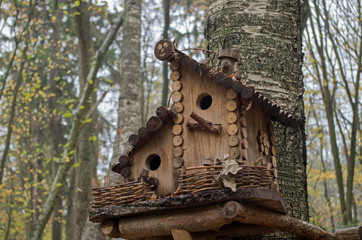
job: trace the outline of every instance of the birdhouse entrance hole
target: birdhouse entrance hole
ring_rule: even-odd
[[[159,155],[155,154],[152,154],[148,156],[146,160],[146,165],[147,169],[152,170],[150,171],[154,171],[156,170],[160,167],[161,161],[161,159]]]
[[[211,106],[212,102],[212,98],[209,94],[205,93],[201,93],[197,99],[197,104],[202,110],[206,110],[207,109]]]

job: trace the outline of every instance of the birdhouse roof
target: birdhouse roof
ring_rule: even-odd
[[[199,62],[177,49],[171,41],[166,39],[162,39],[156,45],[154,51],[155,56],[160,60],[170,62],[170,66],[171,70],[177,70],[180,65],[187,68],[190,71],[195,71],[201,76],[206,75],[211,80],[227,89],[231,89],[243,99],[249,100],[249,105],[256,104],[262,108],[263,112],[270,115],[271,120],[280,122],[283,125],[287,127],[294,127],[298,125],[299,120],[290,113],[284,110],[277,104],[272,101],[259,92],[255,90],[253,86],[248,86],[244,84],[231,75],[228,75],[218,69],[219,68],[212,67],[205,63]],[[122,174],[121,171],[123,167],[132,165],[133,156],[139,148],[143,146],[168,122],[176,116],[175,110],[161,106],[156,111],[156,115],[149,118],[146,124],[146,127],[139,128],[138,132],[129,136],[129,142],[132,146],[125,155],[122,155],[117,163],[113,164],[112,171]],[[247,105],[244,110],[248,108]]]

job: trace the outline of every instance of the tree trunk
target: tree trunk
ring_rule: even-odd
[[[284,127],[278,123],[274,123],[278,168],[278,180],[286,205],[288,215],[304,220],[309,220],[307,196],[305,130],[304,115],[303,92],[304,91],[303,78],[301,70],[302,58],[300,20],[300,0],[291,0],[274,1],[270,0],[248,1],[236,1],[228,2],[220,0],[208,0],[209,9],[205,32],[208,49],[216,51],[223,49],[234,48],[239,50],[241,56],[238,67],[242,72],[246,72],[249,78],[247,85],[254,86],[256,90],[260,92],[277,103],[284,109],[298,116],[301,120],[299,126],[293,129]],[[210,56],[215,65],[218,56]]]
[[[52,36],[52,44],[50,69],[48,78],[50,87],[49,91],[54,95],[48,98],[49,110],[49,127],[50,135],[52,142],[53,153],[55,158],[60,158],[62,153],[61,146],[65,143],[65,139],[63,134],[62,117],[59,110],[59,106],[58,101],[61,97],[62,93],[58,86],[59,81],[55,80],[57,76],[59,77],[61,70],[61,61],[57,56],[60,52],[60,45],[58,44],[61,26],[61,20],[63,16],[63,10],[59,8],[59,4],[63,4],[63,0],[54,1],[53,11],[55,11],[54,15],[56,19],[52,26],[53,31]],[[62,240],[62,213],[61,213],[63,202],[61,196],[57,196],[57,199],[54,208],[53,212],[52,227],[52,240]],[[54,161],[52,163],[52,176],[54,179],[59,164]]]
[[[30,239],[33,240],[37,240],[41,239],[45,227],[48,221],[55,203],[58,194],[70,168],[74,165],[74,161],[72,158],[73,154],[71,154],[75,149],[77,140],[83,125],[85,118],[89,113],[90,109],[86,103],[90,98],[91,95],[94,91],[94,84],[98,71],[102,64],[103,60],[119,29],[123,23],[123,16],[119,15],[114,21],[106,37],[98,51],[96,53],[92,62],[90,71],[87,78],[87,82],[84,89],[80,94],[81,96],[74,115],[72,125],[68,137],[67,142],[64,147],[61,162],[62,162],[53,181],[48,195],[43,205],[43,207],[37,223]]]
[[[121,81],[120,86],[120,94],[118,110],[117,133],[114,145],[113,152],[112,163],[116,162],[121,155],[125,153],[128,145],[128,138],[132,133],[136,133],[141,124],[141,61],[140,53],[141,25],[141,1],[137,0],[125,0],[123,34],[123,41],[121,50],[120,69]],[[111,179],[112,183],[119,183],[119,175],[113,174]]]
[[[162,98],[161,105],[165,106],[167,105],[168,95],[169,86],[168,73],[168,63],[165,61],[163,61],[163,83]],[[168,32],[170,24],[170,1],[172,0],[163,0],[164,18],[164,24],[163,35],[163,39],[168,39]]]
[[[74,197],[73,222],[74,220],[72,238],[73,240],[81,238],[88,214],[88,208],[90,200],[91,182],[93,169],[97,164],[98,151],[97,144],[97,140],[93,141],[93,137],[97,138],[97,118],[95,114],[93,114],[91,122],[86,123],[79,136],[77,149],[76,160],[80,165],[75,170],[75,185],[76,191]],[[78,41],[79,65],[79,77],[80,91],[83,91],[87,80],[87,76],[89,73],[90,65],[93,54],[93,43],[92,38],[93,36],[91,28],[90,17],[88,13],[88,4],[82,0],[79,5],[75,10],[81,14],[75,16]],[[93,105],[97,102],[97,96],[96,92],[93,92],[88,103],[89,107]],[[98,82],[96,79],[95,84],[95,88],[97,88]]]

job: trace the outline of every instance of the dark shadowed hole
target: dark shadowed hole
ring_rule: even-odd
[[[202,110],[206,110],[207,109],[211,106],[212,102],[212,97],[209,95],[203,95],[205,96],[200,96],[201,98],[200,97],[199,105]]]
[[[146,166],[149,170],[153,171],[158,169],[159,168],[161,163],[161,159],[159,155],[155,154],[152,154],[148,156],[146,160]]]

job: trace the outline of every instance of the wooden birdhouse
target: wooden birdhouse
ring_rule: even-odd
[[[234,63],[238,61],[239,55],[235,50],[224,50],[219,52],[220,66],[213,68],[204,63],[199,63],[175,48],[170,40],[161,40],[156,44],[154,52],[157,59],[170,62],[172,87],[170,107],[158,107],[156,115],[147,120],[146,125],[129,137],[130,148],[112,167],[113,171],[122,174],[123,180],[119,185],[102,187],[94,186],[93,191],[94,200],[91,204],[90,221],[102,222],[102,231],[112,237],[136,238],[173,235],[172,230],[182,229],[192,233],[207,234],[211,231],[232,232],[234,219],[227,217],[229,209],[222,208],[224,215],[223,220],[212,222],[196,217],[195,214],[216,214],[213,218],[218,219],[217,209],[223,204],[231,200],[249,204],[275,212],[285,214],[284,204],[279,190],[277,178],[277,165],[272,121],[278,121],[285,126],[292,127],[298,124],[297,119],[264,96],[242,82],[238,72],[234,74]],[[171,223],[163,223],[166,217]],[[179,220],[170,220],[170,215]],[[225,233],[228,237],[234,235]]]

